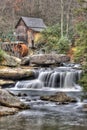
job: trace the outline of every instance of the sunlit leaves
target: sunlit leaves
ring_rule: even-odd
[[[55,25],[51,27],[49,27],[42,32],[42,37],[38,40],[38,44],[36,45],[41,45],[41,48],[46,48],[44,49],[48,52],[56,51],[58,53],[67,53],[67,52],[69,49],[70,42],[67,37],[63,36],[65,37],[61,37],[61,32],[60,25],[58,24],[56,25]]]
[[[0,63],[4,58],[3,57],[4,53],[3,50],[0,49]]]

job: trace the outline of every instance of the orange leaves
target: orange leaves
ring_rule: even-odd
[[[20,56],[23,57],[27,55],[28,53],[28,47],[24,44],[19,43],[18,45],[15,45],[14,50],[15,52],[19,53]]]
[[[13,5],[13,6],[15,10],[16,11],[20,11],[21,9],[21,4],[22,4],[24,0],[15,0],[14,4]]]
[[[74,54],[77,50],[76,47],[71,47],[70,50],[69,50],[67,55],[70,57],[71,61],[75,60],[74,59]]]

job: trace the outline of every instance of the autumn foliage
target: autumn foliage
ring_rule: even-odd
[[[15,45],[14,48],[14,52],[16,53],[17,52],[18,53],[20,57],[24,57],[24,56],[28,55],[28,47],[24,44],[18,43],[20,44]]]

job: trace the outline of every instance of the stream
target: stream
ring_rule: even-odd
[[[66,105],[57,105],[57,103],[55,103],[40,101],[38,98],[36,102],[34,99],[30,102],[27,101],[31,107],[31,109],[29,110],[25,110],[20,112],[15,115],[4,117],[0,117],[0,130],[87,130],[87,113],[81,111],[81,109],[82,103],[80,102],[72,104]],[[28,101],[28,96],[27,99]]]
[[[81,74],[81,70],[78,70],[70,68],[65,68],[59,67],[61,68],[49,69],[45,69],[35,70],[35,79],[31,80],[22,81],[18,81],[15,86],[16,87],[10,88],[10,91],[16,94],[16,95],[21,94],[20,99],[22,101],[29,105],[30,105],[31,109],[21,111],[14,115],[4,117],[0,117],[0,130],[87,130],[87,113],[83,111],[82,110],[82,105],[86,103],[87,103],[87,100],[81,100],[81,96],[83,95],[82,89],[77,83],[77,82],[80,78]],[[70,95],[75,97],[79,101],[76,103],[72,103],[64,105],[59,105],[59,104],[55,102],[45,101],[40,100],[40,96],[43,95],[50,95],[60,91],[63,91]]]

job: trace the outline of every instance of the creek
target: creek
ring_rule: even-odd
[[[26,80],[18,81],[15,86],[16,87],[11,88],[10,91],[17,93],[15,94],[21,93],[25,93],[29,95],[39,95],[50,94],[54,93],[58,91],[80,91],[82,88],[77,83],[78,79],[79,80],[82,73],[82,70],[74,69],[71,67],[57,67],[55,68],[43,68],[35,70],[34,71],[34,76],[35,78],[31,80]]]
[[[87,103],[87,101],[85,100],[81,101],[81,96],[83,95],[82,88],[82,87],[77,84],[77,82],[80,78],[82,71],[77,69],[73,69],[72,67],[59,67],[55,68],[43,68],[36,70],[34,70],[35,74],[35,78],[31,80],[28,80],[18,81],[14,87],[9,90],[17,95],[21,94],[20,100],[30,105],[31,109],[22,111],[14,115],[5,117],[0,117],[0,130],[83,130],[87,130],[87,113],[82,111],[82,105],[86,103]],[[59,104],[55,102],[45,101],[40,100],[40,96],[43,95],[50,95],[60,91],[63,91],[70,95],[71,95],[77,98],[78,100],[78,102],[76,103],[72,103],[64,105],[59,105]]]

